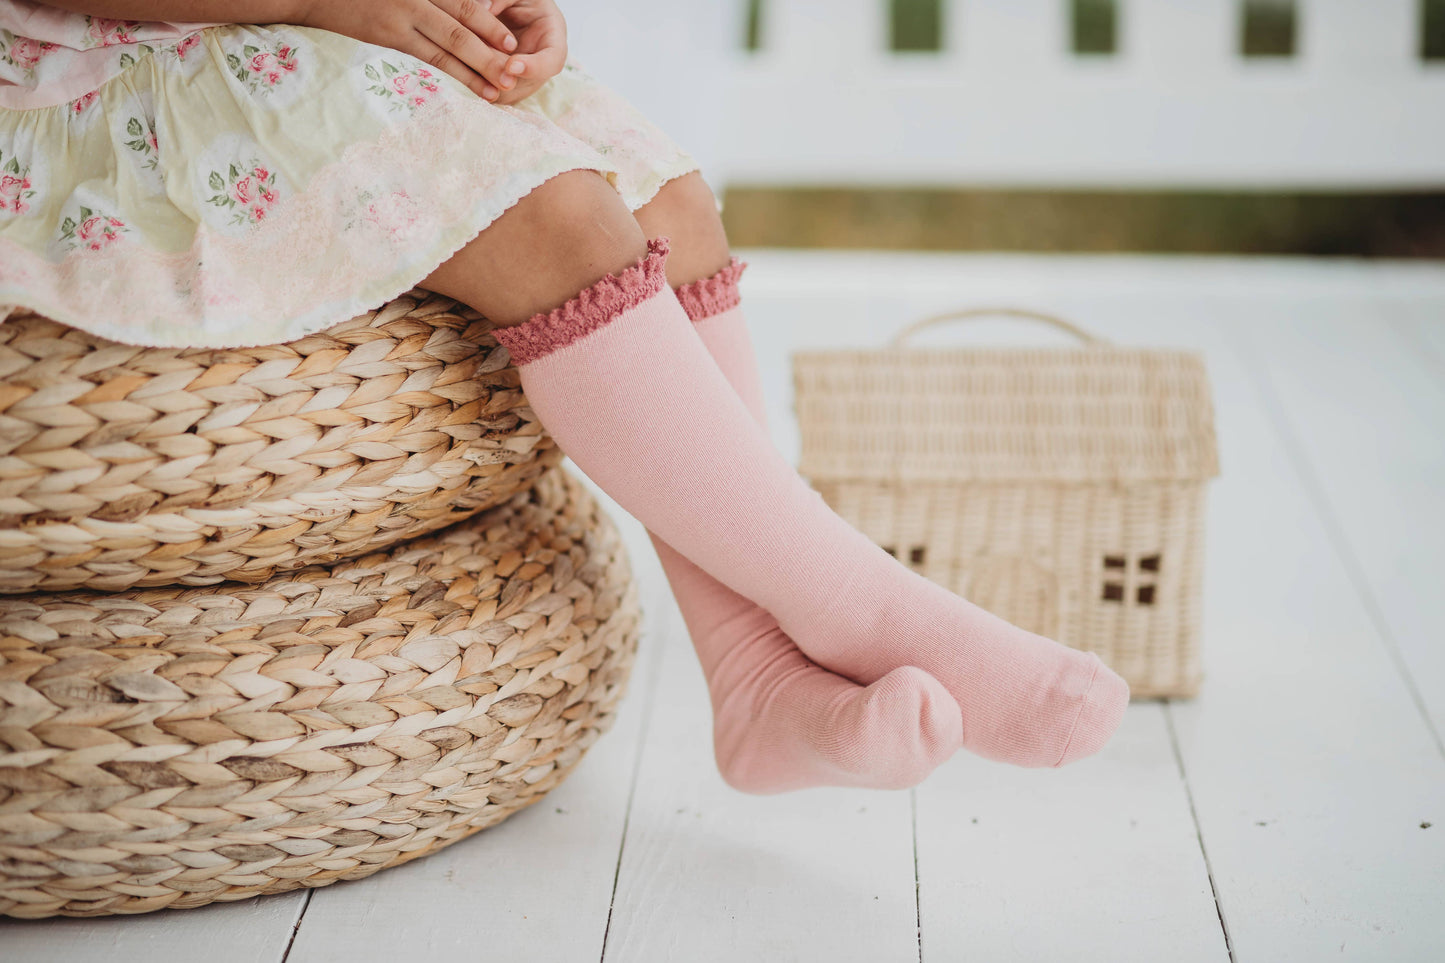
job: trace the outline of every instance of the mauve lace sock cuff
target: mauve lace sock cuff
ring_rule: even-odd
[[[665,266],[669,248],[669,238],[660,237],[647,241],[647,253],[636,263],[619,274],[605,276],[554,310],[536,315],[519,325],[494,328],[493,335],[507,348],[513,363],[519,366],[527,364],[583,337],[654,295],[666,285]]]
[[[710,277],[678,287],[676,293],[679,301],[692,321],[697,322],[738,307],[740,303],[739,280],[747,264],[736,257],[732,257],[729,265]]]

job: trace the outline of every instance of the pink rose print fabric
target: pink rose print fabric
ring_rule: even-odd
[[[295,25],[169,24],[89,17],[22,0],[0,0],[0,317],[28,309],[110,339],[131,344],[221,347],[285,342],[348,319],[407,291],[539,184],[567,170],[601,171],[632,209],[649,201],[665,181],[697,168],[691,158],[617,96],[571,64],[530,98],[507,108],[486,103],[448,76],[398,51]]]
[[[134,43],[138,41],[138,35],[145,25],[141,22],[91,17],[87,17],[86,46],[90,48]]]
[[[56,49],[55,44],[26,37],[17,37],[12,34],[2,60],[28,77],[45,56]]]
[[[180,39],[212,24],[127,21],[87,16],[28,0],[5,0],[0,3],[0,108],[24,109],[68,103],[97,88],[126,67],[122,55],[140,44],[156,44]],[[136,62],[132,52],[129,63]]]
[[[243,45],[241,54],[229,54],[227,60],[235,76],[253,92],[263,91],[279,86],[287,75],[294,73],[297,68],[296,52],[290,44],[277,43],[274,50],[263,50],[252,44]]]
[[[370,93],[380,98],[391,111],[407,110],[412,111],[425,106],[440,95],[441,87],[437,78],[429,68],[418,65],[408,67],[407,62],[396,63],[387,58],[376,63],[366,65],[364,72],[367,79],[371,82],[366,89]]]
[[[218,192],[208,199],[210,203],[232,212],[231,223],[236,224],[254,223],[263,220],[272,206],[279,200],[275,174],[257,162],[247,168],[230,165],[225,174],[219,171],[211,171],[208,180],[209,186]]]
[[[21,166],[17,158],[5,156],[4,152],[0,150],[0,220],[18,217],[29,213],[31,206],[30,201],[36,193],[30,175],[29,168]]]
[[[118,240],[127,232],[126,224],[118,218],[102,213],[98,213],[86,207],[80,207],[79,218],[66,218],[61,225],[61,239],[67,249],[83,248],[90,251],[99,251]]]

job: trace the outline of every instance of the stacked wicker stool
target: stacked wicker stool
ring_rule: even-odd
[[[89,916],[190,907],[354,879],[426,854],[500,821],[557,786],[611,721],[636,653],[639,619],[635,588],[617,531],[580,484],[558,467],[561,456],[527,409],[515,371],[484,320],[446,300],[414,291],[374,313],[285,345],[240,350],[158,349],[119,345],[33,315],[0,323],[0,910],[11,917]]]

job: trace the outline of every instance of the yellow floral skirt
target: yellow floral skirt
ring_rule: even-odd
[[[0,317],[22,307],[114,340],[142,345],[228,347],[282,342],[325,328],[385,302],[412,287],[526,194],[564,170],[603,171],[631,210],[640,207],[668,180],[697,169],[694,160],[628,104],[572,63],[530,97],[511,107],[493,106],[411,56],[324,31],[292,26],[224,25],[162,43],[138,43],[122,71],[68,104],[0,111]]]

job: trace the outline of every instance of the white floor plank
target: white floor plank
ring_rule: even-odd
[[[1380,629],[1396,649],[1436,736],[1437,747],[1445,755],[1445,645],[1445,595],[1440,592],[1440,573],[1445,570],[1445,397],[1441,380],[1415,361],[1416,347],[1398,336],[1393,316],[1407,308],[1386,294],[1373,307],[1373,318],[1337,304],[1283,318],[1280,323],[1254,325],[1246,333],[1267,385],[1298,443],[1297,457],[1308,462],[1316,497],[1352,561],[1350,576],[1365,591]]]
[[[1445,839],[1421,825],[1439,822],[1445,807],[1445,767],[1389,651],[1292,462],[1256,380],[1238,354],[1234,333],[1283,320],[1255,291],[1206,297],[1148,320],[1135,319],[1112,327],[1144,342],[1171,316],[1179,322],[1152,340],[1185,339],[1207,350],[1215,386],[1224,475],[1212,494],[1206,598],[1206,680],[1200,698],[1174,706],[1181,751],[1235,958],[1239,961],[1426,960],[1445,954],[1445,925],[1437,911],[1439,894],[1445,891]],[[1286,301],[1286,317],[1304,307],[1294,299]]]
[[[207,963],[281,963],[306,898],[302,891],[183,910],[164,910],[148,914],[80,919],[0,920],[0,958],[9,963],[124,963],[143,960],[161,962],[195,960],[203,955]]]
[[[673,609],[624,850],[605,963],[784,961],[915,961],[918,951],[909,797],[907,793],[822,789],[770,797],[749,796],[730,789],[721,780],[712,757],[708,695],[679,614]]]
[[[1416,358],[1439,385],[1441,376],[1445,376],[1445,293],[1432,297],[1410,297],[1399,292],[1386,281],[1381,285],[1389,310],[1389,320],[1411,344]]]
[[[1189,345],[1207,349],[1215,384],[1225,474],[1211,495],[1204,657],[1206,676],[1201,697],[1172,707],[1182,753],[1235,958],[1241,961],[1436,959],[1445,956],[1445,923],[1433,909],[1445,887],[1445,844],[1437,830],[1445,807],[1445,767],[1398,671],[1303,486],[1228,328],[1235,325],[1277,323],[1285,315],[1353,298],[1358,307],[1369,302],[1375,281],[1369,265],[1196,259],[955,257],[906,264],[869,256],[850,258],[755,255],[754,280],[798,314],[819,306],[828,322],[794,322],[793,341],[875,345],[906,321],[941,308],[1004,302],[1057,310],[1121,342]],[[1438,291],[1442,273],[1412,273],[1407,282]],[[787,330],[784,319],[768,316],[760,327],[770,334]],[[1017,327],[1002,340],[1036,337]],[[890,297],[898,275],[910,283]],[[1276,313],[1256,307],[1268,296]],[[932,924],[924,918],[925,952]]]
[[[1220,963],[1229,959],[1184,787],[1159,702],[1132,705],[1123,726],[1100,755],[1060,770],[1019,769],[959,755],[918,788],[918,851],[924,962],[972,959],[989,961],[1092,960]]]
[[[370,877],[316,890],[290,956],[291,963],[351,963],[358,960],[453,959],[474,958],[596,963],[600,956],[639,746],[667,603],[657,595],[661,575],[641,528],[609,503],[610,514],[622,526],[636,575],[643,583],[644,634],[634,672],[613,728],[598,740],[567,780],[540,801],[498,825],[422,859]]]

